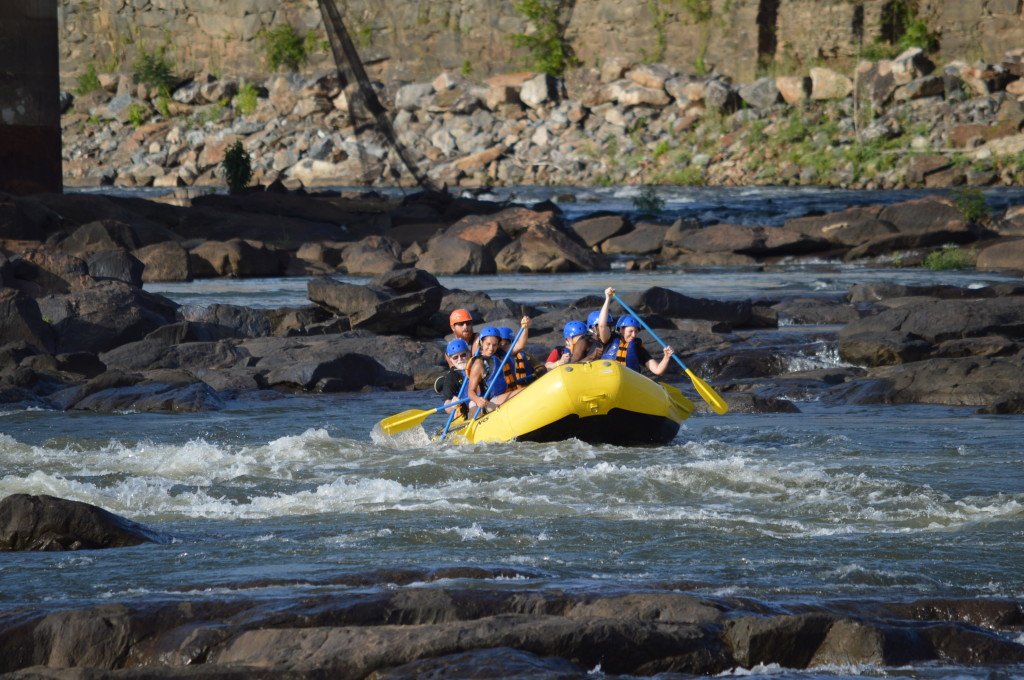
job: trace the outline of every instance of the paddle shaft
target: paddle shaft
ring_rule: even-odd
[[[468,375],[464,375],[464,379],[457,396],[460,400],[456,403],[462,404],[468,401],[468,397],[464,397],[468,387]],[[452,423],[456,414],[460,410],[457,408],[453,408],[444,427],[442,434],[442,439],[448,435]]]

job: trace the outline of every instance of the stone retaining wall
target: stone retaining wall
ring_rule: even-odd
[[[620,56],[635,61],[662,61],[688,72],[698,63],[741,81],[753,80],[760,62],[774,62],[782,68],[824,62],[852,63],[863,45],[877,38],[884,7],[893,0],[710,0],[710,18],[700,21],[686,5],[676,0],[568,0],[562,3],[567,41],[586,66],[598,66],[609,57]],[[167,46],[181,70],[229,75],[252,75],[266,72],[260,31],[287,22],[303,33],[311,30],[326,39],[316,0],[60,0],[62,73],[66,86],[92,63],[100,71],[129,70],[139,50]],[[478,0],[346,0],[339,4],[358,48],[374,75],[389,80],[418,80],[444,69],[467,70],[476,78],[525,66],[525,52],[512,46],[511,35],[530,30],[511,2]],[[940,40],[939,62],[947,55],[993,60],[1024,43],[1024,24],[1017,0],[921,0],[918,13]],[[317,51],[307,68],[309,72],[331,65],[328,51]]]

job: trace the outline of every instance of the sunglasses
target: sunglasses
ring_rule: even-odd
[[[473,322],[469,321],[464,321],[462,322],[457,322],[452,325],[454,326],[471,326]]]
[[[467,352],[462,352],[452,355],[448,355],[453,359],[468,359],[469,355]]]

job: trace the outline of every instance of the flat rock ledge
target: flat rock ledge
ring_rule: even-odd
[[[596,667],[604,673],[643,676],[672,672],[703,675],[766,664],[798,669],[840,664],[882,667],[926,663],[1016,667],[1024,662],[1024,645],[1014,641],[1024,625],[1024,604],[1015,600],[922,600],[908,603],[850,602],[791,610],[752,600],[703,598],[675,591],[673,584],[641,592],[611,592],[599,595],[465,585],[458,587],[401,586],[414,581],[493,579],[509,572],[476,568],[429,571],[403,570],[344,576],[314,585],[360,585],[361,592],[324,594],[272,602],[242,600],[107,604],[89,608],[32,613],[23,610],[0,618],[0,670],[9,678],[347,678],[480,677],[584,678]],[[263,584],[237,584],[240,590]]]

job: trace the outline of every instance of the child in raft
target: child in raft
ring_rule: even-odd
[[[523,350],[513,351],[503,368],[507,389],[520,389],[530,384],[536,377],[531,357]],[[503,357],[508,352],[515,337],[513,330],[507,326],[498,328],[501,340],[499,347],[498,354]],[[522,344],[525,345],[525,339]]]
[[[586,360],[592,349],[592,343],[586,326],[583,322],[576,320],[571,320],[564,326],[563,333],[565,340],[564,346],[554,348],[547,358],[544,366],[549,370],[556,368],[567,363],[579,363]]]
[[[638,335],[640,324],[632,315],[624,315],[615,323],[616,332],[610,334],[600,358],[614,360],[639,373],[644,366],[655,376],[664,375],[674,351],[669,345],[665,345],[663,356],[660,361],[654,360],[644,346]],[[598,322],[599,327],[608,328],[608,309],[610,301],[615,294],[615,290],[610,287],[605,292],[606,297]]]

